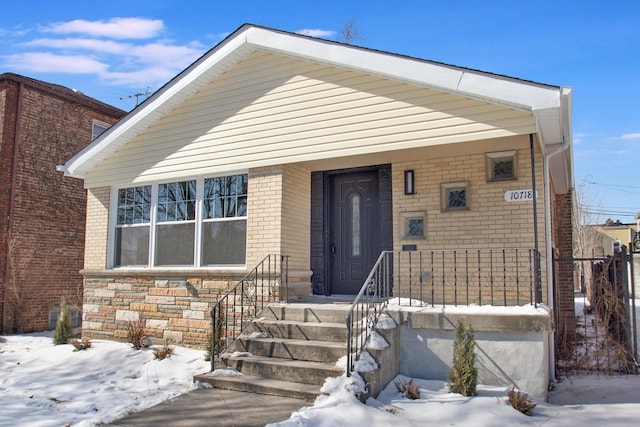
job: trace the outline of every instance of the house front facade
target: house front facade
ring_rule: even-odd
[[[431,284],[432,303],[515,305],[535,301],[554,305],[550,253],[571,252],[572,157],[571,144],[571,90],[244,24],[59,169],[67,175],[83,179],[88,193],[83,332],[92,337],[126,338],[126,321],[142,320],[151,336],[191,345],[203,345],[210,331],[209,308],[238,280],[270,253],[288,256],[288,297],[301,299],[309,295],[357,295],[382,251],[397,253],[395,295],[409,296],[404,280]],[[493,288],[500,288],[500,302],[493,300]],[[403,275],[406,267],[419,271],[419,275]]]

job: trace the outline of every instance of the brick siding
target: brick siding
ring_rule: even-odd
[[[55,167],[64,163],[90,142],[93,119],[112,124],[125,113],[101,106],[58,93],[45,84],[25,78],[5,79],[0,87],[2,105],[2,145],[0,149],[0,213],[2,217],[0,232],[0,268],[5,266],[6,260],[10,259],[9,280],[6,289],[5,316],[2,330],[9,332],[28,332],[49,329],[49,312],[58,307],[63,296],[71,306],[79,308],[82,300],[82,276],[78,273],[83,264],[86,197],[82,181],[65,177]],[[13,164],[14,155],[13,150],[17,150],[17,162]],[[10,209],[14,210],[12,218],[8,218]],[[11,241],[7,238],[10,226]],[[14,194],[11,208],[11,190]],[[1,275],[5,279],[3,267]]]

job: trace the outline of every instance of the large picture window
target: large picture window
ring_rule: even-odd
[[[120,267],[148,266],[153,267],[223,267],[244,266],[246,261],[246,242],[248,187],[247,174],[237,175],[157,184],[119,189],[117,193],[117,218],[115,226],[113,266]]]

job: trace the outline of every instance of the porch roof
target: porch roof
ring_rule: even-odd
[[[461,67],[373,50],[252,25],[245,24],[171,80],[131,112],[58,169],[68,176],[82,178],[95,167],[182,103],[253,52],[261,51],[332,66],[470,98],[533,114],[538,135],[543,153],[559,152],[558,148],[571,146],[571,88],[543,84]],[[571,187],[571,155],[569,149],[569,155],[558,156],[549,164],[560,179],[555,179],[556,184],[562,182],[561,187]]]

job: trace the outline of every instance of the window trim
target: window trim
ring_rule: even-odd
[[[491,182],[512,181],[518,179],[517,154],[517,150],[510,150],[506,151],[485,153],[486,159],[487,182]],[[513,164],[513,177],[496,178],[494,175],[494,162],[503,159],[511,159]]]
[[[469,182],[455,182],[451,183],[447,183],[441,184],[441,212],[447,212],[466,211],[470,210],[470,203]],[[448,207],[448,195],[450,190],[462,189],[463,187],[465,191],[465,201],[466,203],[464,207]]]
[[[93,119],[95,120],[92,120],[91,133],[91,141],[95,140],[97,138],[109,129],[111,125],[107,123],[97,120]],[[94,130],[94,126],[99,126],[104,128],[104,130],[97,135],[95,135]]]
[[[179,177],[159,181],[122,184],[112,186],[110,194],[108,230],[107,236],[108,240],[107,245],[107,268],[114,270],[134,270],[138,269],[163,270],[245,270],[247,265],[247,254],[249,237],[247,232],[245,238],[245,264],[211,265],[202,265],[202,222],[238,221],[245,220],[248,230],[249,208],[248,204],[244,216],[229,218],[211,218],[203,220],[203,210],[204,183],[205,179],[226,177],[238,175],[247,175],[248,184],[248,170],[237,171],[201,176]],[[120,266],[115,266],[115,238],[116,234],[118,209],[118,193],[120,189],[145,186],[151,185],[151,191],[150,222],[143,224],[132,224],[127,226],[150,226],[148,263],[146,265]],[[182,224],[188,222],[195,222],[194,257],[193,265],[171,266],[160,266],[154,265],[156,261],[156,228],[158,224]],[[185,221],[157,222],[158,190],[160,184],[196,180],[196,211],[195,220]]]

